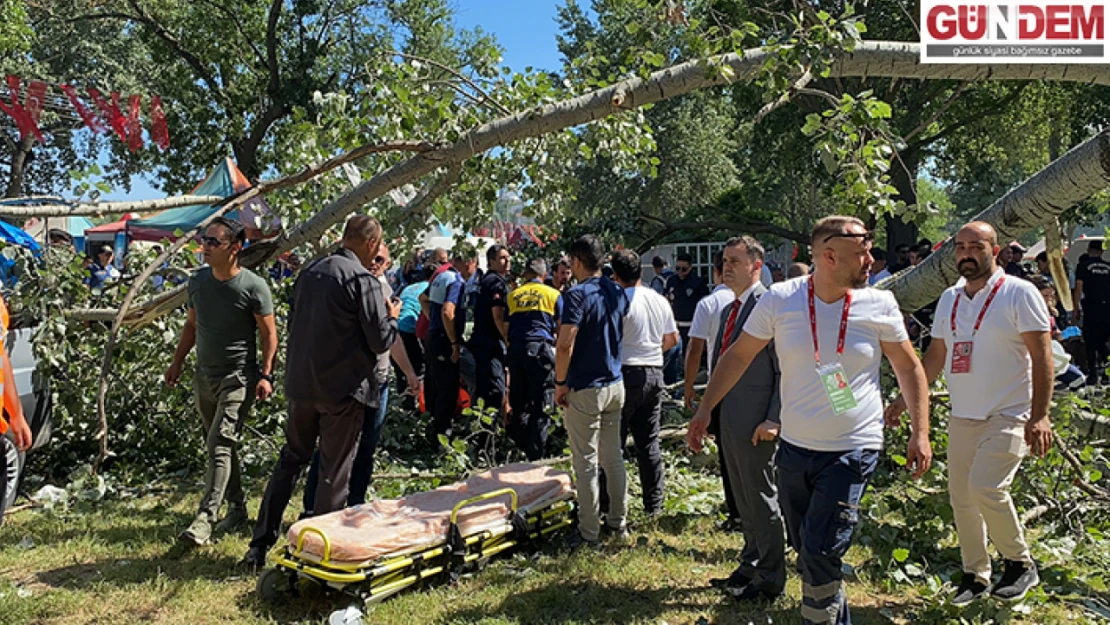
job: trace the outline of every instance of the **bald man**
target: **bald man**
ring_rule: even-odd
[[[744,325],[742,334],[720,358],[686,438],[691,447],[699,451],[713,409],[745,373],[757,355],[774,339],[780,364],[781,426],[768,420],[756,427],[751,444],[782,437],[775,460],[778,473],[779,502],[792,544],[798,551],[803,581],[802,622],[847,625],[850,619],[843,583],[842,562],[859,519],[858,506],[877,463],[884,436],[880,365],[885,354],[909,400],[912,425],[906,464],[918,478],[931,466],[927,392],[924,371],[909,341],[894,295],[868,287],[873,235],[858,218],[832,215],[817,222],[811,238],[815,273],[774,285],[758,302]]]
[[[925,372],[930,384],[944,370],[951,397],[948,463],[950,496],[960,546],[964,575],[951,603],[965,606],[988,592],[1005,601],[1019,601],[1040,581],[1009,491],[1023,456],[1030,451],[1042,457],[1051,445],[1052,430],[1048,415],[1053,382],[1049,310],[1033,283],[1007,274],[995,261],[1000,251],[995,230],[988,224],[976,221],[961,228],[956,237],[956,260],[961,279],[940,297],[932,331],[932,340],[924,359]],[[987,548],[988,535],[1006,562],[1001,579],[991,588],[991,563]],[[906,403],[899,398],[887,408],[888,423],[897,423]]]

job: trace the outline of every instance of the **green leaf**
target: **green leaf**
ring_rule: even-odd
[[[910,554],[909,550],[904,548],[898,548],[892,551],[892,556],[896,562],[902,563],[905,562],[908,558]]]
[[[641,26],[638,22],[632,21],[625,24],[625,29],[628,34],[634,36],[641,31]]]

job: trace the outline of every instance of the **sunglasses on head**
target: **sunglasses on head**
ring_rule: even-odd
[[[219,247],[223,245],[225,241],[221,241],[218,237],[206,236],[201,239],[202,243],[206,246],[213,247]]]
[[[851,232],[835,233],[827,236],[823,239],[823,243],[826,243],[835,238],[856,238],[861,239],[861,241],[865,243],[874,241],[875,237],[875,233],[872,231],[861,232],[863,233]]]

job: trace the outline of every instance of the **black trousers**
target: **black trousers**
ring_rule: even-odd
[[[661,367],[640,367],[634,366],[621,368],[625,392],[625,403],[622,411],[621,432],[622,442],[626,441],[628,434],[632,435],[643,496],[645,513],[661,512],[664,501],[664,467],[659,440],[664,392],[664,375]]]
[[[482,400],[486,408],[494,408],[500,413],[504,401],[506,389],[505,368],[506,356],[506,347],[503,341],[490,337],[473,337],[469,343],[469,347],[474,357],[476,366],[476,395],[472,404],[476,406],[478,398]]]
[[[440,331],[429,335],[427,361],[428,375],[431,379],[425,389],[426,407],[432,416],[432,438],[449,434],[456,414],[460,384],[460,374],[459,363],[451,361],[452,346],[445,332]]]
[[[1110,351],[1107,346],[1107,342],[1110,337],[1110,319],[1105,319],[1107,307],[1103,306],[1084,307],[1083,324],[1083,335],[1087,357],[1087,371],[1088,379],[1099,380],[1107,377],[1105,372]]]
[[[718,439],[718,458],[721,472],[722,484],[729,519],[735,522],[740,522],[741,516],[737,502],[734,495],[730,477],[727,469],[726,452],[726,445],[719,444],[721,435],[720,424],[720,407],[713,408],[711,422],[707,432]]]
[[[362,428],[366,405],[350,397],[336,404],[290,401],[289,416],[286,425],[286,442],[281,450],[277,464],[267,485],[250,546],[268,549],[277,542],[284,513],[301,472],[313,459],[313,455],[319,441],[320,471],[313,511],[319,516],[345,507],[352,464]]]
[[[548,411],[554,404],[555,382],[555,354],[553,346],[544,341],[523,342],[517,341],[510,345],[508,353],[508,365],[512,381],[509,390],[509,399],[512,410],[512,418],[509,428],[509,434],[518,447],[523,450],[529,460],[536,461],[544,456],[550,423]]]

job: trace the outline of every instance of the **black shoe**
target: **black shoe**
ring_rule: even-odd
[[[742,524],[739,519],[729,518],[719,522],[715,525],[719,531],[726,532],[742,532]]]
[[[1029,590],[1040,584],[1039,576],[1035,564],[1006,560],[1004,572],[1001,579],[994,586],[991,590],[992,595],[1006,602],[1017,602],[1023,599]]]
[[[597,549],[599,545],[599,541],[595,540],[588,540],[583,537],[579,531],[575,531],[567,536],[563,543],[564,548],[571,552],[576,551],[583,547],[587,547],[591,549]]]
[[[974,575],[964,573],[961,581],[955,593],[950,601],[951,605],[958,606],[964,606],[986,595],[988,587],[977,579]]]
[[[754,584],[748,584],[742,587],[726,587],[725,591],[734,601],[741,602],[774,601],[778,596],[778,594],[756,588]]]
[[[736,569],[726,578],[711,578],[709,581],[711,587],[723,590],[731,588],[742,588],[750,585],[753,580],[747,576],[740,573],[740,569]]]
[[[267,549],[255,546],[249,548],[241,562],[242,565],[252,572],[254,572],[265,567],[266,563]]]

